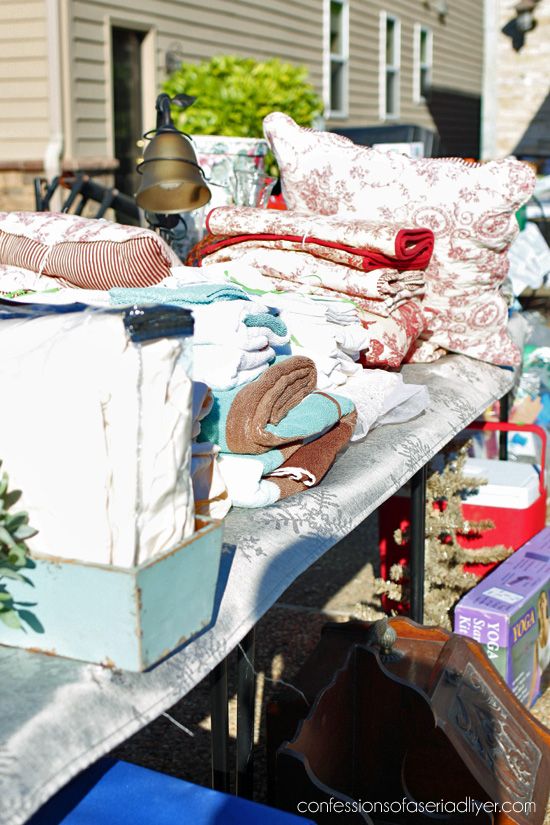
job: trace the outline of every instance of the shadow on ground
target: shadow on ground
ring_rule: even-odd
[[[375,514],[329,551],[294,583],[256,626],[257,705],[254,789],[256,801],[266,801],[265,706],[277,688],[276,682],[281,679],[290,682],[318,641],[325,622],[353,618],[372,618],[380,612],[380,603],[372,594],[374,576],[378,574],[377,518]],[[210,709],[209,680],[205,679],[168,712],[194,735],[190,737],[163,715],[112,752],[112,756],[204,785],[210,785]],[[230,657],[229,671],[231,759],[230,766],[235,762],[234,746],[236,727],[236,653]]]

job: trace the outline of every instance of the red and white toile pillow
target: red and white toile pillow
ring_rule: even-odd
[[[535,182],[534,174],[527,165],[511,157],[481,164],[472,164],[453,158],[415,159],[396,153],[387,153],[360,146],[341,136],[300,127],[287,115],[276,112],[264,118],[264,132],[279,165],[282,189],[288,208],[320,214],[360,215],[370,223],[375,219],[396,231],[403,227],[427,227],[435,233],[434,253],[426,272],[426,294],[423,305],[428,328],[424,335],[434,346],[462,353],[496,364],[518,364],[520,359],[519,351],[508,335],[506,301],[499,291],[508,271],[507,249],[519,230],[514,213],[531,196]]]
[[[0,264],[15,266],[57,279],[60,284],[82,288],[107,290],[116,287],[147,287],[158,283],[170,274],[171,267],[182,263],[159,235],[146,228],[124,225],[101,219],[94,219],[62,213],[32,212],[0,213]]]

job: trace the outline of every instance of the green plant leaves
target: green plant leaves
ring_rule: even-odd
[[[22,491],[18,490],[8,491],[4,497],[4,506],[5,510],[10,509],[20,499],[22,495]]]
[[[178,128],[190,134],[212,134],[241,137],[263,137],[263,118],[272,111],[281,111],[291,116],[300,126],[312,126],[314,119],[323,112],[322,100],[308,80],[307,68],[273,59],[261,62],[252,59],[230,55],[218,55],[209,60],[197,64],[183,63],[164,83],[163,90],[172,97],[182,92],[198,97],[197,101],[184,112],[174,106],[172,112],[173,119]]]
[[[16,546],[16,542],[7,528],[0,523],[0,546],[4,545],[10,550]]]
[[[26,523],[23,523],[16,527],[13,533],[14,537],[20,541],[25,540],[34,536],[38,532],[36,530]]]
[[[28,603],[15,602],[12,595],[7,588],[6,580],[19,582],[33,586],[33,582],[19,571],[25,568],[33,568],[35,565],[30,558],[26,541],[38,532],[28,524],[28,516],[26,512],[9,513],[10,509],[21,498],[21,491],[9,489],[9,477],[4,471],[0,476],[0,620],[11,629],[23,629],[22,620],[34,629],[42,626],[30,611],[21,608],[32,606]]]
[[[21,609],[18,605],[17,609],[17,613],[20,620],[23,621],[31,627],[31,629],[37,633],[44,633],[44,627],[37,617],[30,611],[25,609]]]
[[[17,612],[13,609],[8,610],[0,611],[0,619],[4,624],[13,629],[22,629],[22,625]]]

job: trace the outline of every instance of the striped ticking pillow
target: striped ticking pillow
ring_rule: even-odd
[[[175,254],[159,235],[146,228],[129,226],[107,221],[60,213],[28,212],[0,213],[0,263],[17,266],[58,279],[61,284],[80,288],[109,290],[114,287],[146,287],[158,283],[170,274],[171,267],[181,263]]]

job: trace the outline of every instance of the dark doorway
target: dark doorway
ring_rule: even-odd
[[[146,33],[129,29],[112,27],[112,46],[114,148],[115,156],[119,162],[119,167],[115,175],[115,187],[123,193],[133,197],[138,187],[138,178],[135,169],[140,152],[137,143],[142,138],[142,74],[141,45]],[[122,223],[134,222],[126,215],[116,213],[116,220]]]

